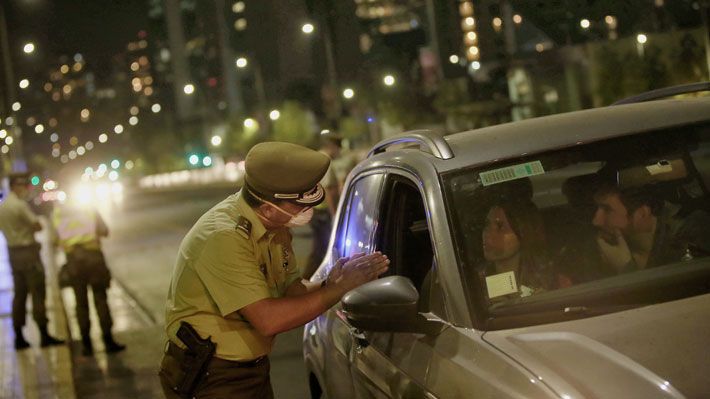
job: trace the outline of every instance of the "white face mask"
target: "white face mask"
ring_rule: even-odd
[[[284,225],[287,227],[299,227],[307,225],[310,221],[312,217],[314,212],[313,208],[309,207],[310,208],[305,208],[301,211],[295,215],[292,215],[291,219]]]

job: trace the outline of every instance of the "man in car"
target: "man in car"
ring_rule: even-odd
[[[272,349],[275,335],[305,324],[337,303],[346,292],[377,277],[386,270],[390,260],[380,253],[342,258],[334,265],[327,279],[320,282],[311,282],[301,279],[291,244],[290,227],[307,225],[313,208],[324,200],[324,189],[319,183],[331,162],[326,155],[298,145],[274,142],[255,145],[246,156],[244,186],[240,192],[229,197],[204,214],[191,229],[181,244],[169,291],[166,316],[167,343],[160,373],[163,390],[167,398],[218,397],[241,398],[273,398],[269,374],[269,360],[267,356]]]
[[[689,260],[695,257],[710,255],[710,214],[699,209],[682,216],[681,207],[664,200],[662,195],[650,185],[621,190],[616,185],[604,183],[595,191],[594,198],[596,209],[591,222],[597,231],[596,244],[603,266],[601,272],[606,275],[612,275]]]

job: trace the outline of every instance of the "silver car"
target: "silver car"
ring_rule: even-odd
[[[304,355],[313,398],[710,398],[710,96],[638,102],[526,120],[441,137],[420,130],[381,141],[348,177],[335,221],[328,255],[312,279],[324,279],[335,259],[360,252],[383,251],[392,261],[388,274],[348,293],[340,303],[304,327]]]

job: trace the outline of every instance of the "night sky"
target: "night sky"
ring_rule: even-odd
[[[105,63],[114,54],[123,50],[128,42],[135,39],[138,31],[147,27],[146,0],[61,0],[57,1],[41,0],[2,0],[6,5],[8,27],[11,46],[16,53],[26,41],[32,41],[37,45],[38,55],[45,55],[50,57],[64,55],[72,56],[80,52],[88,62]]]

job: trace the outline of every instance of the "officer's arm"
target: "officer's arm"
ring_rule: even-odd
[[[386,271],[390,260],[379,252],[348,261],[342,268],[342,274],[336,281],[330,282],[322,288],[301,295],[278,298],[266,298],[252,303],[242,308],[240,312],[262,335],[270,336],[301,326],[318,316],[337,303],[345,293],[358,286],[374,279]],[[292,288],[296,290],[305,290],[309,288],[305,285],[300,288]]]
[[[286,290],[283,296],[296,296],[306,294],[314,291],[321,288],[322,282],[311,282],[307,280],[303,279],[298,279],[290,284]]]
[[[258,330],[261,335],[270,336],[301,326],[315,318],[337,303],[346,292],[343,287],[339,287],[334,284],[312,292],[302,295],[277,298],[266,298],[250,304],[241,309],[240,313]]]

